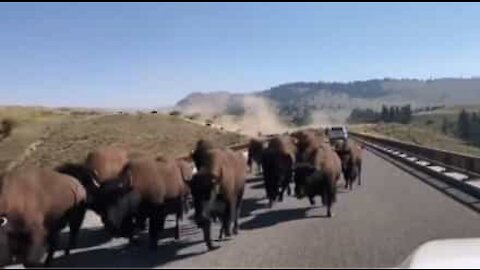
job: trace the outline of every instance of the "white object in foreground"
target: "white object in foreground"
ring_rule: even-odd
[[[480,238],[470,238],[466,239],[456,239],[436,240],[428,242],[422,245],[413,252],[398,268],[409,269],[431,269],[435,268],[462,269],[476,269],[480,268]]]

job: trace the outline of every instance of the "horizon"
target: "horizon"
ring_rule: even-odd
[[[390,79],[430,80],[435,79],[479,79],[480,60],[480,22],[477,18],[480,8],[479,3],[0,3],[0,30],[6,42],[0,43],[0,57],[3,61],[0,71],[0,104],[54,107],[107,108],[160,108],[172,106],[190,93],[228,92],[241,94],[263,91],[279,85],[300,82],[348,82]]]
[[[480,80],[480,76],[472,76],[470,77],[449,77],[427,78],[396,78],[392,77],[386,78],[373,78],[362,80],[340,81],[330,81],[326,80],[312,81],[294,81],[274,84],[275,85],[262,90],[258,90],[247,92],[235,92],[227,90],[211,91],[200,91],[190,92],[180,98],[173,103],[162,106],[147,106],[143,107],[127,106],[114,106],[110,107],[106,106],[88,106],[90,105],[82,106],[54,105],[31,103],[10,103],[6,104],[0,102],[0,107],[35,107],[55,109],[61,108],[74,109],[111,110],[131,110],[135,111],[150,110],[169,110],[174,108],[180,101],[193,94],[212,94],[221,93],[245,95],[257,93],[269,90],[276,87],[290,84],[303,83],[335,83],[346,84],[358,82],[363,82],[379,80],[379,81],[386,80],[392,80],[403,81],[401,80],[420,81],[451,80]],[[460,104],[463,106],[472,106],[476,103],[470,104]],[[457,107],[461,105],[453,105]]]

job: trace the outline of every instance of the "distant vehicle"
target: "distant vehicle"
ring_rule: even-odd
[[[348,132],[346,127],[344,126],[334,126],[327,128],[326,132],[328,137],[330,141],[333,141],[341,139],[346,140],[348,139]]]

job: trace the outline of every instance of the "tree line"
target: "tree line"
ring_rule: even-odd
[[[376,123],[380,122],[391,123],[400,123],[407,124],[411,122],[412,118],[412,109],[410,104],[402,106],[389,106],[383,105],[380,112],[370,109],[363,109],[357,108],[353,110],[348,118],[348,123]]]
[[[464,140],[472,143],[476,145],[480,145],[480,113],[474,112],[469,113],[464,109],[459,113],[457,124],[457,128],[456,132],[458,137]]]

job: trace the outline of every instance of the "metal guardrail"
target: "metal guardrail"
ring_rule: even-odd
[[[480,198],[480,179],[477,172],[468,171],[464,168],[460,168],[453,166],[443,165],[444,159],[437,161],[433,160],[439,156],[441,157],[448,151],[441,151],[442,153],[438,156],[434,155],[427,158],[420,155],[428,151],[435,153],[436,149],[433,149],[414,145],[414,147],[410,144],[369,135],[356,133],[350,133],[354,139],[368,147],[400,162],[412,167],[445,183],[449,186],[454,187],[476,198]],[[467,203],[468,206],[480,212],[480,207],[476,206],[472,206]],[[420,147],[424,151],[413,152],[411,151]],[[455,153],[455,155],[459,155],[463,158],[472,158]],[[456,177],[451,175],[456,173]]]
[[[476,177],[480,177],[480,157],[452,152],[413,144],[391,139],[384,138],[367,134],[353,132],[349,132],[352,136],[371,142],[394,148],[411,153],[415,156],[438,164],[450,169],[458,171],[463,173],[472,175]]]

